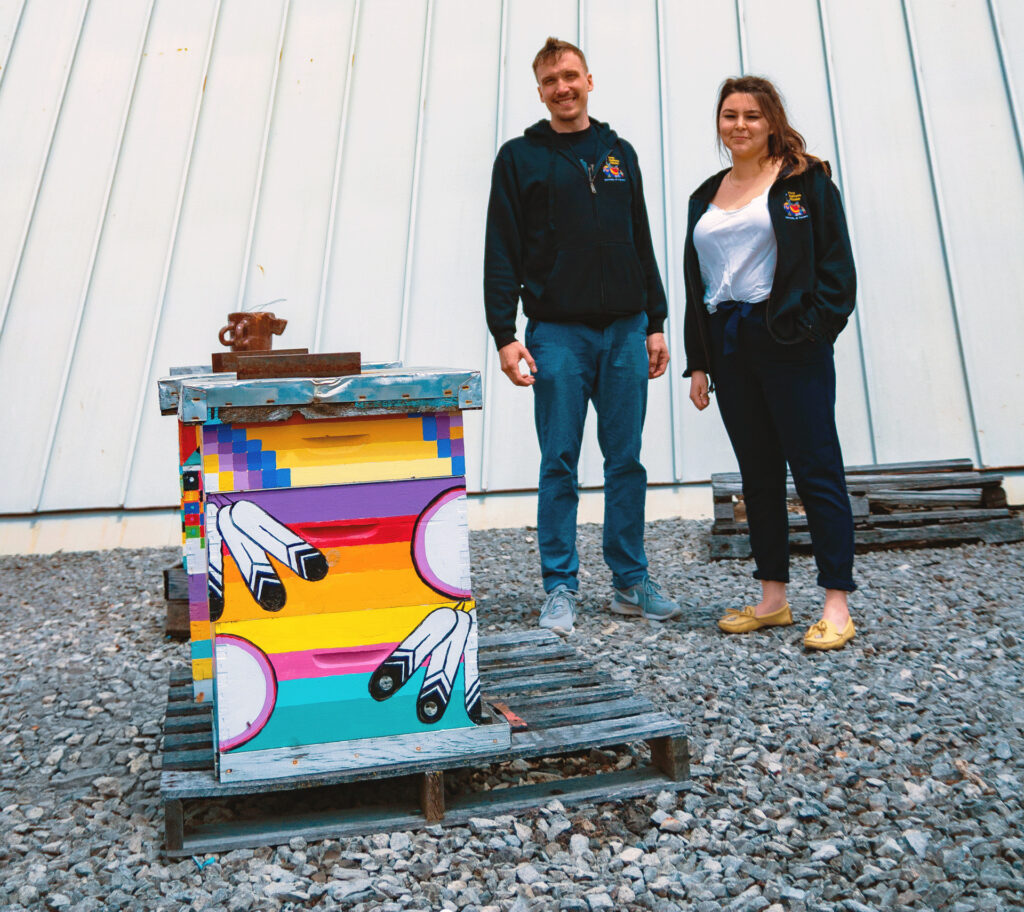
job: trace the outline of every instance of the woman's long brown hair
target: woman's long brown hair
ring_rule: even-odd
[[[807,153],[805,139],[789,123],[781,96],[773,84],[766,78],[755,76],[744,76],[726,79],[720,89],[715,116],[715,126],[719,148],[722,148],[721,136],[718,130],[719,117],[726,98],[733,93],[748,94],[755,99],[769,126],[770,131],[766,160],[781,159],[783,171],[789,174],[799,174],[821,160]]]

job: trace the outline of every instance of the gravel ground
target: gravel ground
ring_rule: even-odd
[[[655,578],[691,605],[682,620],[659,628],[607,614],[608,574],[600,558],[600,526],[581,527],[583,613],[571,642],[690,724],[693,790],[625,803],[563,808],[557,801],[530,814],[473,821],[471,825],[251,850],[176,862],[162,857],[158,751],[168,671],[184,662],[187,647],[163,639],[160,569],[176,560],[171,550],[124,551],[0,559],[0,639],[4,655],[0,692],[0,908],[72,910],[345,908],[353,912],[454,909],[478,912],[549,910],[722,910],[1011,909],[1024,905],[1024,645],[1024,546],[969,546],[951,549],[880,552],[859,557],[853,610],[860,634],[850,647],[835,654],[809,654],[799,644],[806,625],[817,618],[811,559],[795,557],[791,598],[798,626],[727,638],[713,624],[719,613],[754,594],[749,562],[707,562],[707,522],[662,521],[648,527],[648,549]],[[473,534],[474,580],[483,630],[533,625],[541,596],[533,530]]]

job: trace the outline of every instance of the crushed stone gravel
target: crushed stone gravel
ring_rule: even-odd
[[[470,825],[242,850],[178,861],[163,857],[159,751],[168,672],[187,663],[187,646],[164,639],[161,570],[178,559],[173,549],[0,557],[0,910],[213,910],[344,909],[353,912],[534,912],[618,910],[768,910],[996,910],[1022,908],[1024,888],[1024,544],[875,552],[857,557],[859,589],[850,602],[859,633],[851,645],[836,653],[809,653],[800,644],[820,600],[810,557],[794,557],[790,593],[796,625],[732,638],[717,631],[716,618],[756,594],[749,561],[708,562],[707,522],[672,520],[648,524],[647,547],[653,577],[687,606],[682,619],[661,625],[614,616],[606,610],[610,580],[600,555],[601,526],[580,526],[582,608],[571,643],[689,724],[693,788],[617,804],[564,807],[556,800],[530,813],[472,820]],[[542,599],[534,529],[474,532],[471,539],[474,585],[483,632],[534,626]]]

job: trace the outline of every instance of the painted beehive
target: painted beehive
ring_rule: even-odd
[[[470,585],[461,406],[471,404],[474,387],[443,375],[434,386],[446,398],[460,390],[457,407],[427,410],[423,372],[415,375],[416,403],[408,392],[374,413],[313,420],[289,411],[285,420],[224,421],[218,408],[195,408],[180,386],[174,389],[175,404],[200,424],[181,425],[182,504],[186,543],[193,620],[193,668],[197,696],[204,699],[212,686],[219,775],[225,780],[277,777],[469,754],[508,745],[507,726],[481,725],[476,613]],[[220,376],[201,388],[205,396],[240,396]],[[238,384],[255,396],[271,390]],[[367,399],[365,382],[352,395]]]

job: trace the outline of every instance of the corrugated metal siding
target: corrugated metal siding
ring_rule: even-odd
[[[152,506],[176,502],[174,422],[157,414],[154,383],[171,365],[206,361],[226,312],[284,298],[272,308],[290,320],[284,343],[321,350],[361,350],[367,359],[482,367],[486,372],[486,409],[467,420],[472,490],[532,489],[538,460],[529,395],[500,376],[482,317],[481,260],[490,166],[498,145],[544,115],[528,64],[548,33],[582,42],[596,79],[590,110],[629,138],[639,151],[657,253],[671,300],[672,376],[653,385],[643,454],[652,484],[700,480],[734,463],[717,415],[694,412],[681,377],[681,250],[689,191],[721,163],[713,144],[713,100],[721,78],[742,70],[774,77],[812,151],[831,160],[846,201],[862,281],[857,316],[837,346],[840,430],[848,462],[970,456],[989,465],[1024,465],[1024,384],[1019,347],[1024,339],[1024,181],[1020,100],[1024,95],[1024,6],[1011,0],[787,0],[771,4],[737,0],[133,0],[0,0],[0,280],[0,416],[8,439],[0,452],[0,513]],[[602,460],[592,425],[585,440],[580,480],[599,486]]]

